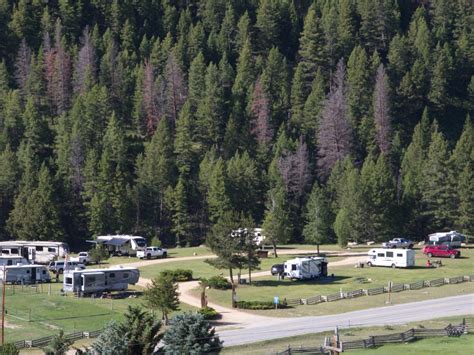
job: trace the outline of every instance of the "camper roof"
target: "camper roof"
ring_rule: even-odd
[[[83,274],[84,273],[90,274],[91,273],[102,273],[110,271],[128,271],[139,270],[135,267],[127,267],[116,266],[112,267],[103,269],[87,269],[77,270],[71,269],[64,272],[69,272],[74,273],[74,272]]]

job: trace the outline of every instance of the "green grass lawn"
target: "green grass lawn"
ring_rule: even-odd
[[[390,281],[396,283],[408,283],[423,280],[431,280],[443,277],[448,277],[464,275],[472,275],[474,271],[474,264],[471,259],[474,255],[474,249],[462,249],[463,257],[459,259],[442,258],[444,267],[438,268],[425,268],[426,257],[418,251],[416,263],[417,267],[409,269],[394,269],[382,267],[375,267],[355,268],[351,265],[331,268],[331,258],[329,262],[329,273],[335,273],[335,281],[316,280],[312,281],[292,281],[287,279],[278,281],[276,277],[267,276],[257,279],[250,285],[240,285],[237,290],[238,300],[272,300],[275,295],[281,298],[307,298],[312,296],[333,294],[338,292],[379,287],[384,286]],[[318,314],[326,314],[370,307],[374,301],[382,306],[385,301],[386,295],[361,297],[353,300],[345,300],[311,306],[300,306],[286,310],[272,311],[263,311],[264,314],[279,316]],[[426,288],[416,291],[407,291],[393,294],[393,298],[398,302],[408,302],[423,299],[440,297],[464,293],[474,292],[474,283],[463,283],[458,285],[448,285],[437,288]],[[231,300],[230,291],[208,290],[209,300],[228,306]]]
[[[411,342],[407,344],[387,345],[375,349],[357,350],[357,354],[370,354],[374,353],[381,354],[397,354],[401,353],[416,354],[454,354],[469,353],[468,349],[472,348],[474,337],[473,333],[459,338],[437,337]],[[243,354],[254,355],[275,353],[287,349],[288,345],[294,348],[303,347],[316,347],[322,345],[326,336],[331,336],[333,332],[319,333],[279,339],[244,345],[224,348],[222,354]],[[462,317],[451,317],[407,324],[379,327],[355,328],[340,328],[340,337],[342,341],[349,341],[361,339],[376,335],[383,335],[403,332],[412,328],[417,328],[421,325],[426,328],[435,329],[445,328],[448,323],[458,324],[462,321]],[[449,344],[449,347],[442,345]],[[354,349],[349,352],[356,352]]]
[[[67,333],[78,331],[90,331],[102,328],[111,319],[122,320],[128,305],[144,305],[143,297],[118,299],[105,299],[77,298],[71,295],[65,296],[58,295],[62,284],[51,284],[52,295],[48,295],[49,285],[44,284],[41,292],[36,293],[32,287],[25,287],[22,292],[20,287],[16,285],[14,295],[11,287],[7,288],[6,305],[7,315],[6,320],[7,324],[5,335],[7,342],[22,340],[29,340],[53,334],[62,329]],[[183,304],[180,311],[193,310],[191,306]]]

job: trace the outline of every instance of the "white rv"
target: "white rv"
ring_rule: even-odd
[[[63,242],[47,241],[7,241],[5,242],[0,242],[0,248],[2,255],[9,256],[21,256],[28,259],[31,262],[42,264],[47,264],[56,259],[62,258],[69,253],[69,249],[68,244]]]
[[[436,245],[447,244],[454,248],[457,247],[461,247],[461,242],[462,244],[465,240],[465,236],[460,233],[456,231],[452,231],[448,232],[442,232],[434,233],[429,235],[429,242],[432,244]]]
[[[146,239],[140,236],[124,235],[109,235],[105,236],[99,236],[94,240],[88,242],[99,244],[102,244],[107,247],[108,251],[113,255],[136,256],[136,252],[139,250],[143,250],[147,245]]]
[[[4,266],[19,265],[26,265],[30,264],[27,259],[24,258],[20,256],[7,256],[1,255],[0,258],[0,266]]]
[[[372,249],[368,252],[369,258],[367,261],[367,266],[383,266],[395,268],[397,267],[401,268],[405,268],[415,266],[415,250],[411,249],[384,249],[380,248],[378,249]]]
[[[32,284],[50,282],[51,278],[50,274],[46,267],[42,265],[28,264],[30,265],[20,265],[4,266],[5,270],[6,278],[5,282],[9,283],[18,284]],[[0,280],[3,280],[3,266],[0,270]]]
[[[89,294],[101,292],[116,291],[122,291],[127,289],[129,284],[134,284],[138,282],[140,274],[138,269],[133,267],[124,267],[119,266],[105,269],[66,270],[64,273],[63,286],[64,292],[74,292],[82,294]]]
[[[327,276],[327,259],[324,257],[311,257],[307,258],[297,258],[289,260],[284,263],[284,274],[291,279],[309,279],[316,278],[322,276]]]

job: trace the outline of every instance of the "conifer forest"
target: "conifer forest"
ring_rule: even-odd
[[[107,0],[0,0],[0,240],[63,240],[75,247],[97,235],[121,233],[160,239],[165,246],[202,244],[214,228],[229,226],[262,227],[266,235],[279,243],[323,243],[376,240],[402,236],[422,241],[428,233],[450,230],[474,234],[474,6],[471,0]]]

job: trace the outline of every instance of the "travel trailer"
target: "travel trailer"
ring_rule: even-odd
[[[0,266],[4,266],[19,265],[26,265],[30,264],[27,259],[24,258],[20,256],[7,256],[1,255],[0,258]]]
[[[324,277],[327,276],[327,265],[328,263],[326,257],[310,257],[308,258],[297,258],[289,260],[284,263],[284,275],[292,279],[299,279],[299,280],[316,278],[322,276]]]
[[[138,269],[133,267],[124,267],[121,266],[104,269],[66,270],[64,273],[63,290],[66,292],[73,292],[85,295],[102,292],[117,291],[122,291],[127,289],[129,284],[134,284],[138,282],[140,274]]]
[[[411,267],[415,266],[415,251],[412,249],[384,249],[381,248],[377,249],[372,249],[368,252],[369,258],[367,262],[367,266],[383,266],[395,268],[404,268]]]
[[[5,282],[15,284],[28,284],[45,283],[51,281],[51,277],[49,272],[45,266],[41,265],[27,264],[29,265],[19,265],[5,266],[0,269],[0,280],[4,281],[3,280],[4,275],[3,268],[5,268],[6,279]]]
[[[143,250],[147,245],[146,239],[140,236],[122,235],[109,235],[105,236],[99,236],[94,240],[87,241],[89,242],[97,244],[102,244],[107,247],[110,254],[115,255],[136,256],[136,252],[139,250]]]
[[[5,241],[0,243],[0,249],[3,256],[21,256],[29,260],[30,262],[40,264],[47,264],[54,260],[62,258],[69,253],[69,249],[68,244],[63,242],[47,241]]]
[[[465,236],[460,233],[456,231],[452,231],[448,232],[442,232],[434,233],[429,235],[429,243],[432,244],[437,245],[446,244],[452,247],[461,247],[461,242],[462,244],[465,240]]]

